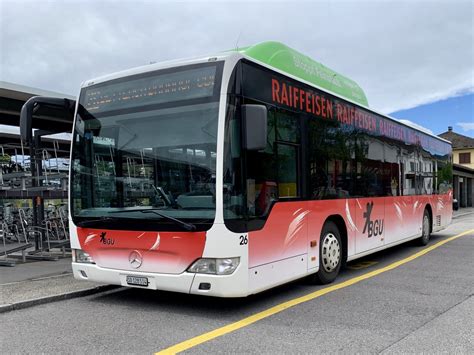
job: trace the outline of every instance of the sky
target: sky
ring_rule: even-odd
[[[455,132],[464,135],[469,136],[474,138],[474,93],[453,97],[427,104],[417,106],[413,108],[398,111],[390,114],[392,117],[403,120],[407,119],[429,129],[433,134],[439,134],[448,131],[448,126],[451,126]]]
[[[473,1],[450,0],[442,1],[333,1],[175,1],[47,0],[42,1],[0,0],[0,80],[73,95],[77,95],[81,82],[102,75],[154,62],[216,53],[230,48],[241,47],[268,40],[280,41],[354,80],[364,89],[371,107],[383,113],[394,113],[395,117],[426,126],[435,133],[443,132],[449,124],[459,133],[474,137],[473,116],[474,70]]]

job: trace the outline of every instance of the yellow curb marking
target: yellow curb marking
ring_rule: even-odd
[[[460,237],[474,232],[474,229],[469,230],[436,243],[408,257],[393,263],[387,266],[367,273],[337,284],[327,287],[311,293],[282,303],[233,323],[184,341],[156,353],[154,355],[173,354],[181,352],[211,340],[252,324],[260,320],[281,312],[295,306],[309,301],[335,291],[355,284],[396,268],[424,255],[445,244]]]

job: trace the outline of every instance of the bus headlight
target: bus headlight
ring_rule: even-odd
[[[80,249],[72,249],[72,256],[73,262],[84,263],[88,263],[95,264],[95,263],[92,257],[87,253]]]
[[[188,268],[188,272],[197,273],[207,274],[226,275],[232,274],[236,269],[241,261],[239,257],[234,258],[203,258],[196,261]]]

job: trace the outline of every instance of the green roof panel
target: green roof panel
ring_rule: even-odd
[[[357,83],[352,80],[337,73],[329,68],[305,55],[279,42],[269,41],[238,49],[236,50],[246,56],[251,58],[316,85],[331,92],[335,93],[367,107],[369,106],[365,93]]]

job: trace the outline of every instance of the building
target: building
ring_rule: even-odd
[[[452,126],[448,126],[448,131],[443,133],[439,134],[439,137],[449,140],[452,144],[453,152],[453,163],[462,165],[471,169],[474,169],[474,138],[469,137],[453,132]]]
[[[451,126],[449,126],[447,131],[438,135],[442,138],[451,141],[453,150],[453,156],[452,160],[453,164],[453,182],[454,198],[458,200],[460,207],[472,207],[474,198],[474,139],[454,132]]]

